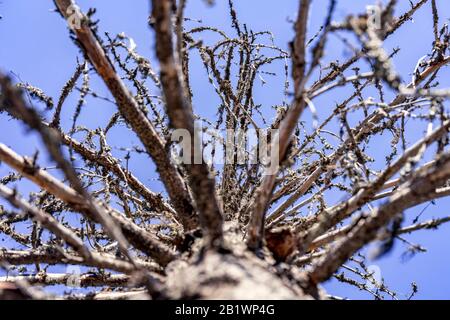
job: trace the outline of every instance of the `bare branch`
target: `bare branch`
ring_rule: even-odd
[[[309,273],[309,279],[314,283],[319,283],[329,278],[339,267],[343,263],[354,253],[367,243],[373,240],[377,236],[377,232],[383,227],[398,213],[428,199],[430,193],[434,192],[436,188],[444,184],[450,178],[450,156],[448,153],[441,156],[437,161],[435,167],[422,174],[398,189],[398,191],[390,198],[388,202],[377,209],[366,218],[361,220],[349,233],[345,239],[341,241],[319,261],[315,264],[313,268]]]
[[[195,213],[191,205],[190,197],[184,185],[183,180],[175,166],[171,160],[169,154],[166,150],[166,142],[161,138],[156,130],[144,113],[139,107],[135,100],[118,75],[90,26],[89,19],[80,13],[81,26],[73,30],[77,37],[90,61],[111,92],[115,99],[118,107],[122,115],[137,135],[154,161],[163,182],[166,187],[171,200],[179,215],[181,221],[186,229],[190,230],[196,227],[195,217]],[[59,11],[66,19],[70,18],[71,8],[74,8],[75,4],[72,0],[54,0],[57,6]]]
[[[0,144],[0,159],[41,187],[62,200],[69,204],[72,208],[85,214],[91,219],[96,221],[95,213],[93,214],[90,207],[86,205],[85,199],[79,195],[76,191],[65,185],[42,169],[35,168],[35,165],[15,153],[10,149],[5,146]],[[121,227],[122,231],[129,241],[139,249],[153,257],[159,263],[165,265],[175,257],[173,251],[162,244],[153,236],[135,224],[113,210],[108,208],[109,217]],[[97,206],[104,206],[98,202]]]
[[[119,287],[126,286],[129,279],[128,275],[116,274],[104,275],[88,273],[86,274],[77,275],[77,285],[81,287],[92,287],[97,286],[101,287],[105,286],[112,287]],[[36,284],[48,286],[59,285],[64,285],[71,281],[74,276],[71,274],[59,274],[41,273],[43,274],[0,277],[0,282],[14,283],[19,280],[25,280],[32,285]]]
[[[271,150],[278,150],[279,154],[279,160],[284,159],[285,154],[298,121],[306,103],[303,97],[303,89],[306,81],[305,76],[305,49],[306,33],[310,2],[309,0],[301,0],[299,8],[299,12],[296,25],[296,34],[294,42],[293,55],[293,75],[295,83],[295,99],[280,125],[278,137],[274,137],[273,141],[271,145]],[[275,185],[275,181],[279,168],[273,172],[267,173],[262,180],[260,185],[255,193],[255,196],[249,209],[250,219],[247,229],[247,245],[250,249],[255,250],[261,248],[264,231],[264,217],[268,207],[273,190]]]
[[[188,98],[187,89],[184,85],[182,80],[181,67],[178,54],[175,53],[173,46],[172,33],[171,2],[166,0],[152,0],[152,17],[156,35],[156,50],[161,68],[161,77],[166,105],[166,109],[170,120],[171,127],[175,129],[186,129],[194,143],[191,143],[191,162],[185,165],[188,175],[190,189],[191,189],[202,226],[206,234],[209,238],[209,245],[216,247],[221,245],[222,239],[222,226],[223,220],[221,211],[216,196],[214,179],[210,177],[209,169],[204,162],[198,164],[196,160],[195,156],[201,149],[197,139],[198,132],[195,132],[193,112]]]

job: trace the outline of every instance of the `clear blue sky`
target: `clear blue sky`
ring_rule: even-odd
[[[0,37],[2,44],[0,48],[0,68],[4,71],[12,71],[24,81],[42,88],[47,94],[57,99],[61,88],[71,75],[79,52],[69,38],[65,23],[56,13],[52,12],[53,2],[49,0],[1,0],[0,5]],[[423,244],[429,251],[418,255],[406,262],[400,258],[406,247],[398,242],[393,252],[386,258],[368,263],[379,266],[387,285],[393,290],[406,295],[410,290],[410,283],[415,280],[419,287],[418,299],[450,299],[450,255],[449,240],[450,226],[443,226],[436,232],[422,231],[407,237],[409,241]],[[153,34],[146,24],[149,8],[149,0],[99,0],[95,1],[82,0],[77,1],[83,9],[93,6],[98,9],[96,17],[100,19],[99,29],[101,33],[107,31],[114,35],[123,31],[135,40],[138,52],[154,61]],[[298,1],[294,0],[275,1],[271,0],[235,0],[240,21],[245,23],[254,31],[271,30],[275,37],[275,43],[288,51],[288,43],[293,37],[291,22],[296,16]],[[432,39],[431,7],[427,5],[417,13],[413,22],[409,22],[393,37],[388,40],[385,45],[388,51],[396,46],[403,48],[394,60],[396,69],[408,82],[418,59],[430,51]],[[206,74],[195,58],[191,68],[195,110],[206,117],[212,117],[217,107],[217,97],[208,85]],[[232,32],[226,1],[218,0],[214,7],[208,8],[201,0],[189,0],[186,16],[195,19],[201,19],[205,25],[217,26],[228,32]],[[26,133],[21,126],[1,114],[0,119],[0,142],[13,146],[16,151],[24,155],[33,153],[40,145],[35,136]],[[279,76],[266,78],[267,84],[263,86],[258,84],[255,89],[255,99],[267,109],[282,101],[283,71],[281,63],[273,68],[278,68]],[[78,122],[92,128],[103,125],[116,109],[114,105],[89,98]],[[146,157],[137,157],[132,160],[131,167],[142,180],[158,191],[163,191],[160,184],[155,180],[154,167]],[[339,0],[335,19],[341,19],[351,12],[364,12],[365,5],[372,4],[375,0]],[[341,90],[317,100],[316,105],[321,119],[332,110],[335,103],[343,100],[348,91]],[[332,294],[352,298],[371,298],[366,294],[346,285],[331,281],[324,286]],[[315,0],[309,25],[310,35],[314,34],[322,23],[328,2],[324,0]],[[428,207],[421,218],[426,220],[448,214],[449,200],[444,199]],[[347,53],[333,36],[327,50],[329,60],[338,59],[342,61]],[[111,141],[122,145],[137,144],[137,139],[131,134],[113,131]],[[387,140],[381,139],[370,147],[370,155],[383,159],[389,145]],[[424,126],[411,124],[411,130],[407,138],[411,144],[424,133]],[[97,92],[105,96],[110,96],[105,87],[92,75],[93,82]],[[447,67],[440,75],[441,86],[450,86],[450,73]],[[78,98],[76,92],[65,103],[71,111]],[[426,205],[407,211],[408,221]],[[448,4],[441,0],[438,4],[443,13],[448,13]],[[408,1],[400,1],[398,13],[408,8]],[[68,128],[70,121],[70,113],[66,113],[63,123]],[[28,192],[33,186],[21,184],[19,190]],[[6,174],[8,167],[1,165],[0,175]],[[303,119],[307,121],[312,118],[306,113]],[[209,35],[204,34],[204,40],[209,41]],[[12,244],[3,242],[0,246],[9,246]],[[118,150],[117,155],[124,156]],[[382,167],[382,161],[377,166]]]

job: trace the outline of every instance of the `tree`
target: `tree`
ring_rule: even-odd
[[[416,0],[405,13],[396,16],[397,0],[370,7],[368,11],[335,23],[336,0],[330,0],[323,27],[311,36],[307,26],[312,0],[300,0],[290,53],[270,43],[271,32],[255,32],[240,22],[232,0],[228,0],[234,36],[212,26],[185,27],[185,1],[152,0],[149,24],[153,29],[159,74],[149,60],[138,53],[132,39],[123,34],[101,36],[101,23],[94,22],[95,9],[83,14],[73,0],[54,0],[58,12],[68,22],[70,35],[80,50],[80,60],[71,78],[64,85],[57,100],[28,83],[14,83],[8,75],[0,75],[0,111],[39,135],[59,173],[53,174],[40,166],[38,153],[29,158],[0,143],[0,161],[14,171],[1,179],[0,194],[6,203],[1,209],[0,232],[22,249],[4,247],[0,252],[0,264],[10,272],[3,286],[33,299],[48,296],[34,285],[48,286],[58,284],[100,288],[82,295],[66,294],[64,298],[92,299],[149,298],[155,299],[222,298],[322,299],[330,297],[319,285],[332,277],[382,298],[396,295],[367,268],[361,249],[375,240],[380,244],[372,255],[379,257],[390,251],[396,241],[406,241],[401,235],[423,229],[433,229],[450,220],[450,216],[404,226],[404,212],[409,208],[450,195],[450,154],[447,147],[450,123],[445,105],[450,90],[439,88],[438,72],[450,62],[448,26],[442,23],[436,0]],[[404,81],[391,62],[398,51],[386,52],[382,42],[407,25],[417,11],[430,4],[434,38],[430,52],[418,62],[410,82]],[[103,100],[88,79],[94,73],[105,83],[117,108],[106,127],[91,129],[76,123],[86,95]],[[212,88],[220,99],[215,123],[196,115],[192,97],[196,95],[190,84],[190,61],[194,54],[202,61]],[[286,78],[285,101],[271,110],[266,110],[254,100],[254,86],[267,72],[264,68],[281,61]],[[167,197],[153,191],[128,168],[128,160],[135,154],[144,154],[156,167],[155,177],[163,182]],[[108,141],[111,130],[118,127],[139,138],[141,146],[126,146],[124,158],[117,157]],[[320,121],[314,102],[319,96],[350,88],[351,94]],[[76,90],[81,93],[70,130],[64,129],[61,119],[67,97]],[[335,38],[343,42],[353,54],[346,62],[333,61],[326,47]],[[408,122],[426,122],[427,133],[412,145],[407,143]],[[391,137],[389,154],[369,155],[368,149],[376,136]],[[80,274],[60,274],[49,271],[53,265],[80,265]],[[24,198],[14,186],[27,180],[41,189]],[[217,35],[216,43],[206,44],[198,37],[207,31]],[[341,267],[360,277],[362,283],[337,272]],[[15,226],[25,223],[32,226],[29,233],[16,230]],[[312,124],[301,120],[306,108],[312,115]],[[36,107],[26,95],[46,106],[46,111]],[[36,273],[27,273],[26,265],[35,265]],[[341,199],[330,206],[329,194]],[[378,98],[368,98],[369,90],[375,90]],[[382,160],[385,166],[379,170],[375,164]],[[357,269],[346,265],[347,261],[357,264]],[[215,161],[224,156],[224,163]],[[150,94],[157,90],[161,96]]]

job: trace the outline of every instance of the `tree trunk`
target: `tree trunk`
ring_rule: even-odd
[[[306,290],[301,287],[302,280],[297,271],[287,264],[276,262],[266,248],[261,250],[258,256],[248,250],[242,238],[242,233],[237,225],[232,223],[226,223],[224,230],[224,249],[218,251],[202,249],[201,240],[197,240],[192,247],[191,253],[186,253],[182,258],[173,262],[166,267],[168,295],[172,299],[319,299],[324,297],[323,293],[313,290]]]

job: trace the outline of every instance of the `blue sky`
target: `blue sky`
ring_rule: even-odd
[[[0,5],[0,38],[2,42],[0,49],[0,67],[3,71],[12,72],[22,81],[37,86],[56,100],[63,85],[73,73],[76,59],[81,57],[78,50],[69,38],[65,23],[53,10],[53,2],[49,0],[1,0]],[[419,287],[418,299],[450,299],[450,255],[449,240],[450,226],[443,226],[436,232],[422,231],[407,237],[409,241],[421,244],[429,250],[405,262],[400,258],[406,247],[398,242],[391,254],[383,259],[367,263],[379,266],[383,277],[390,288],[406,296],[410,291],[410,282],[415,281]],[[153,33],[146,24],[149,8],[149,0],[99,0],[95,1],[81,0],[77,1],[83,9],[94,6],[98,9],[96,16],[100,21],[99,27],[100,33],[107,31],[113,35],[124,32],[136,42],[138,52],[155,62]],[[239,19],[254,31],[271,30],[276,44],[286,50],[293,36],[291,21],[296,17],[298,1],[294,0],[275,1],[271,0],[235,0]],[[397,45],[402,49],[394,60],[396,70],[408,83],[418,59],[430,51],[432,40],[431,8],[427,4],[415,16],[414,21],[408,22],[397,34],[386,41],[385,47],[388,52]],[[194,106],[197,113],[210,118],[214,116],[219,101],[208,84],[208,79],[198,59],[193,59],[191,69],[194,94]],[[229,33],[233,33],[225,0],[218,0],[216,6],[208,7],[200,0],[192,0],[188,2],[186,16],[193,19],[201,19],[203,24],[219,27]],[[28,155],[40,148],[39,140],[32,134],[26,133],[22,126],[0,114],[0,142],[13,146],[18,153]],[[267,85],[256,84],[254,97],[267,110],[283,100],[283,66],[280,62],[267,71],[277,71],[279,75],[265,78]],[[116,109],[115,105],[89,97],[78,122],[90,127],[103,126]],[[155,180],[154,165],[144,156],[132,157],[130,166],[139,178],[157,191],[163,192],[161,185]],[[334,105],[347,97],[349,90],[338,90],[315,101],[320,120],[324,118]],[[335,19],[340,20],[352,12],[364,12],[366,4],[373,4],[374,0],[339,0]],[[317,32],[324,18],[328,2],[324,0],[314,0],[309,24],[310,36]],[[324,286],[332,294],[352,298],[371,298],[366,294],[346,285],[331,281]],[[421,218],[426,220],[448,214],[449,200],[443,198],[427,208]],[[382,137],[375,139],[369,150],[370,155],[383,159],[389,147],[388,140]],[[120,145],[138,144],[137,138],[125,130],[111,132],[111,140]],[[333,36],[326,52],[329,56],[328,62],[334,59],[344,60],[347,53]],[[408,142],[413,143],[424,134],[424,124],[410,123]],[[98,94],[111,97],[102,83],[92,74],[92,82]],[[440,74],[440,86],[450,86],[450,73],[448,68]],[[67,110],[73,110],[79,94],[73,93],[66,103]],[[407,212],[408,221],[424,208],[425,204]],[[63,121],[64,128],[70,128],[70,112],[66,112]],[[397,14],[407,9],[409,1],[401,1]],[[24,192],[34,188],[29,184],[20,184],[19,190]],[[311,130],[311,115],[307,112],[303,118]],[[438,0],[442,12],[448,11],[448,4]],[[8,167],[1,165],[0,175],[6,174]],[[203,40],[212,41],[211,35],[205,34]],[[384,164],[380,162],[375,164],[380,170]],[[123,156],[120,150],[115,150],[116,155]],[[195,26],[197,22],[190,22],[188,26]]]

